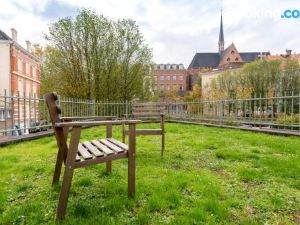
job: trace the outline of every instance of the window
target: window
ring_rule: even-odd
[[[18,90],[20,94],[23,94],[23,85],[22,80],[19,80],[18,83]]]
[[[7,112],[7,118],[11,118],[11,111],[9,110],[7,110],[6,114]]]
[[[230,60],[230,58],[227,58],[228,63]]]
[[[162,83],[161,88],[161,90],[164,90],[164,85]]]
[[[27,94],[31,93],[31,88],[30,81],[27,81],[26,84],[26,94],[29,95]]]
[[[176,80],[177,79],[176,75],[173,75],[173,80]]]
[[[30,64],[26,63],[26,75],[30,75]]]
[[[167,69],[170,69],[172,67],[169,65],[167,65]]]
[[[157,76],[154,76],[154,78],[157,82]]]
[[[182,81],[183,80],[183,76],[181,76],[183,75],[179,76],[179,80]]]
[[[170,80],[170,76],[167,76],[166,79],[169,80]]]
[[[0,111],[0,121],[4,121],[5,120],[5,116],[4,111]]]
[[[163,81],[164,80],[164,76],[160,76],[160,80]]]
[[[7,118],[11,118],[11,114],[10,110],[6,110],[6,118],[5,115],[5,110],[1,110],[0,113],[0,121],[5,121]]]
[[[237,56],[235,59],[235,61],[238,61],[239,60]]]
[[[158,90],[157,89],[157,86],[155,84],[154,86],[154,91]]]
[[[180,69],[178,64],[176,67],[176,69]]]
[[[22,71],[22,60],[18,58],[17,61],[17,69],[18,71]]]
[[[32,74],[33,78],[36,78],[36,67],[32,67]]]
[[[171,85],[167,84],[167,90],[170,90],[170,86]]]
[[[181,92],[183,88],[181,84],[180,86],[180,90]]]
[[[231,54],[234,54],[234,51],[232,49]]]

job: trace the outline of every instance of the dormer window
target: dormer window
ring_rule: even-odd
[[[239,60],[237,56],[235,59],[235,61],[238,61]]]
[[[232,54],[236,53],[232,50],[231,53]]]
[[[229,56],[227,59],[228,63],[230,60]]]

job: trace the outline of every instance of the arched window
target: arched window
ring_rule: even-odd
[[[235,61],[238,61],[239,60],[237,56],[235,59]]]
[[[231,54],[234,54],[234,51],[232,49]]]
[[[229,56],[227,59],[228,63],[230,60]]]

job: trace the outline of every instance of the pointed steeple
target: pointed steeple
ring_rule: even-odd
[[[222,8],[221,10],[221,17],[220,26],[219,37],[218,46],[219,54],[221,54],[224,50],[224,43],[225,45],[224,40],[223,25],[222,12]]]

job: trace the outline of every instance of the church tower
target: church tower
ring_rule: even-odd
[[[223,26],[222,13],[222,9],[221,11],[221,19],[220,26],[219,37],[218,46],[219,54],[221,55],[224,50],[224,43],[225,45],[224,40]]]

